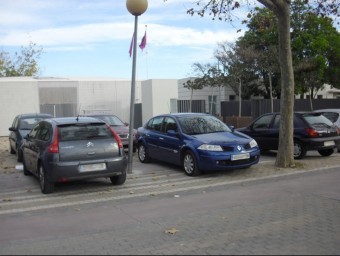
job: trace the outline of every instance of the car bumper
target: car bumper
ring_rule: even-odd
[[[200,155],[200,159],[198,162],[198,166],[200,170],[206,170],[204,171],[211,170],[220,170],[233,169],[246,168],[258,163],[260,158],[260,151],[261,150],[258,149],[251,151],[244,152],[249,154],[249,158],[246,159],[232,160],[232,154],[219,153],[215,152],[213,153],[205,152]]]
[[[334,136],[336,137],[320,138],[304,139],[300,139],[305,147],[307,151],[308,150],[316,150],[323,149],[340,148],[340,137],[338,136]],[[334,145],[327,145],[328,142],[332,142],[330,141],[334,141]]]
[[[126,171],[127,165],[127,157],[126,156],[113,159],[107,159],[104,161],[83,161],[61,162],[56,162],[52,164],[48,164],[45,168],[46,174],[49,182],[58,182],[78,180],[94,178],[109,177],[119,175]],[[88,166],[92,165],[93,166],[104,163],[105,169],[92,170],[92,171],[89,170],[85,171],[80,168],[84,165]]]

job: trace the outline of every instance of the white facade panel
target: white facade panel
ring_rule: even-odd
[[[27,80],[11,78],[2,78],[0,81],[0,100],[1,104],[0,113],[0,136],[9,136],[9,127],[11,126],[15,116],[19,114],[26,113],[39,113],[39,99],[37,86],[37,82],[33,79]]]
[[[208,112],[209,108],[209,97],[213,96],[216,100],[215,105],[216,103],[216,112],[217,114],[221,113],[220,108],[220,102],[223,101],[229,101],[229,96],[231,95],[235,95],[234,91],[232,90],[230,86],[222,87],[223,86],[219,87],[218,86],[214,87],[210,87],[206,86],[199,90],[194,90],[192,96],[192,100],[205,100],[206,107],[205,105],[205,107]],[[187,82],[187,81],[191,79],[196,79],[194,78],[186,78],[184,79],[178,80],[178,91],[179,99],[184,100],[190,100],[191,96],[191,90],[185,88],[183,84]]]
[[[153,116],[161,114],[170,113],[171,111],[171,99],[178,99],[178,80],[172,79],[151,79],[153,80],[142,81],[142,93],[143,123]]]
[[[125,81],[113,81],[80,81],[78,88],[78,106],[82,114],[86,112],[98,112],[103,111],[110,112],[116,115],[120,118],[125,122],[129,122],[130,102],[131,86],[131,82],[127,80]],[[140,99],[140,82],[136,81],[135,96],[136,101]]]

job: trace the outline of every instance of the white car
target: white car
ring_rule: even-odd
[[[330,120],[336,125],[340,128],[340,108],[338,109],[322,109],[316,110],[313,112],[321,113]]]
[[[322,109],[316,110],[313,112],[321,113],[327,118],[335,124],[339,129],[340,131],[340,108],[338,109]],[[339,148],[337,150],[340,154],[340,148]]]

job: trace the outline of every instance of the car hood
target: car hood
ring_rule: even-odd
[[[251,139],[250,137],[244,134],[237,132],[220,132],[216,133],[200,134],[192,136],[204,143],[209,144],[228,144],[233,143],[233,144],[237,143],[242,144],[248,143]]]

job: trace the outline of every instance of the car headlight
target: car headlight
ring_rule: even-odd
[[[199,147],[198,148],[198,149],[208,151],[223,151],[222,147],[218,145],[211,145],[207,144],[203,144]]]
[[[257,147],[258,146],[257,142],[253,139],[254,140],[251,140],[249,144],[251,148]]]

